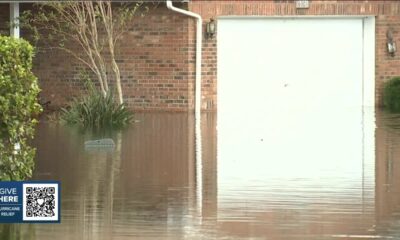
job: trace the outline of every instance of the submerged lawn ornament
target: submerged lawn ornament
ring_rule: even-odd
[[[85,141],[85,148],[114,148],[115,144],[113,140],[109,138],[107,138],[103,139],[93,140]]]

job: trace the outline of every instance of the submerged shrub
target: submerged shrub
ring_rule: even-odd
[[[385,83],[383,95],[383,101],[384,107],[390,111],[395,112],[400,112],[400,77],[394,77],[386,83]]]
[[[31,177],[34,165],[35,149],[28,145],[28,140],[33,138],[34,134],[34,127],[37,122],[33,117],[41,112],[41,107],[38,102],[37,97],[39,90],[37,79],[31,71],[32,65],[32,59],[34,55],[34,49],[27,41],[4,36],[0,36],[0,180],[22,180]]]
[[[133,121],[133,113],[126,108],[124,104],[120,104],[116,102],[113,94],[108,92],[106,96],[101,94],[101,92],[97,90],[92,86],[91,86],[87,95],[79,99],[75,99],[68,108],[62,108],[61,120],[67,124],[78,125],[85,128],[91,128],[96,129],[109,127],[116,128],[124,127]]]

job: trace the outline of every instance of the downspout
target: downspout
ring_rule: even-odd
[[[200,15],[186,10],[174,7],[172,2],[171,0],[167,0],[166,3],[167,4],[167,8],[171,10],[197,19],[196,45],[196,56],[195,79],[195,118],[200,121],[201,105],[201,72],[202,50],[202,19]]]
[[[195,157],[196,165],[196,201],[197,211],[201,223],[202,215],[203,188],[202,173],[202,147],[201,124],[201,72],[202,50],[202,19],[200,15],[189,11],[174,7],[171,0],[166,0],[167,8],[171,10],[197,19],[196,46],[196,56],[195,79],[195,148],[196,153]]]
[[[11,2],[9,3],[10,17],[10,36],[14,37],[15,38],[20,38],[20,34],[19,17],[19,2]]]

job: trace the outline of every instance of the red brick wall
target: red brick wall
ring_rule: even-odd
[[[177,14],[173,14],[162,5],[159,8],[151,10],[144,18],[137,18],[130,31],[119,49],[120,59],[123,78],[123,87],[128,105],[138,110],[165,110],[178,111],[193,109],[193,94],[191,91],[189,71],[190,59],[188,32],[189,24],[191,20],[184,16]]]
[[[216,19],[220,16],[224,16],[235,15],[240,16],[244,15],[269,16],[302,15],[376,15],[376,100],[378,105],[382,104],[381,97],[383,83],[392,77],[400,75],[400,54],[394,57],[389,56],[386,49],[386,33],[389,27],[394,28],[394,33],[395,41],[400,45],[400,1],[310,1],[310,8],[296,10],[294,1],[202,1],[196,0],[189,3],[189,10],[200,14],[203,18],[204,22],[208,22],[210,18]],[[203,99],[202,109],[216,110],[217,90],[217,72],[216,65],[217,59],[216,38],[212,39],[204,39],[203,48],[203,77],[202,82]]]
[[[143,17],[136,17],[129,28],[129,30],[118,46],[116,52],[121,74],[122,87],[125,101],[130,108],[139,111],[187,111],[193,108],[194,103],[193,96],[194,96],[192,83],[193,79],[193,74],[190,66],[193,62],[189,41],[189,25],[192,20],[182,15],[174,13],[167,9],[163,3],[158,6],[151,5],[148,13]],[[42,91],[41,96],[45,102],[51,100],[51,106],[55,107],[64,105],[73,98],[81,94],[84,84],[80,77],[83,67],[78,61],[63,52],[57,51],[38,52],[34,66],[34,72],[38,75]],[[31,5],[25,5],[21,8],[31,8]],[[179,7],[186,7],[182,3]],[[22,32],[22,36],[28,36]]]
[[[123,90],[127,105],[136,110],[188,111],[194,108],[195,41],[195,20],[166,9],[165,4],[161,4],[153,9],[143,18],[136,19],[132,24],[130,30],[118,49],[119,56],[118,61],[121,67]],[[381,102],[381,95],[383,83],[392,77],[400,75],[400,56],[391,57],[387,54],[386,45],[386,31],[391,26],[395,31],[394,35],[396,42],[400,45],[400,1],[310,1],[310,9],[296,10],[293,1],[201,1],[195,0],[178,6],[201,14],[205,23],[212,17],[235,15],[283,16],[288,15],[376,15],[376,99],[379,106]],[[72,97],[81,95],[83,84],[79,77],[82,66],[76,61],[64,53],[53,51],[45,53],[38,53],[35,62],[34,71],[39,77],[43,100],[50,100],[53,106],[65,105]],[[202,110],[216,110],[217,90],[217,59],[216,38],[212,39],[203,39],[202,106]],[[8,4],[0,4],[0,19],[4,19],[3,24],[0,29],[7,33],[7,26],[3,26],[8,17]],[[20,8],[29,6],[25,4]]]

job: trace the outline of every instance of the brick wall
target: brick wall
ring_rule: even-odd
[[[193,84],[194,72],[189,65],[194,64],[192,49],[189,48],[189,38],[188,31],[192,20],[182,15],[176,14],[167,9],[163,3],[158,6],[149,4],[150,10],[144,17],[137,16],[129,27],[129,30],[116,49],[117,61],[120,65],[122,88],[125,101],[130,108],[139,111],[187,111],[193,109],[194,101]],[[84,83],[80,77],[84,67],[76,60],[62,51],[39,52],[35,60],[34,71],[38,75],[42,90],[41,95],[44,102],[50,100],[52,107],[63,106],[74,97],[79,96],[83,91]],[[26,10],[33,7],[25,3],[21,8]],[[29,37],[26,33],[22,32],[22,36]],[[179,7],[186,7],[182,3]]]
[[[121,68],[123,90],[126,103],[135,110],[189,111],[194,109],[195,53],[195,20],[166,9],[165,3],[151,9],[145,17],[136,19],[132,24],[129,31],[117,50],[119,63]],[[194,0],[186,4],[175,5],[201,14],[205,22],[212,18],[220,16],[239,15],[277,16],[294,15],[376,15],[376,99],[379,106],[381,102],[381,95],[383,83],[392,77],[400,75],[400,56],[391,57],[387,54],[386,45],[386,33],[389,28],[393,28],[395,40],[400,45],[400,1],[310,1],[310,9],[296,10],[293,1],[204,1]],[[53,107],[64,105],[74,97],[82,94],[83,84],[80,78],[81,64],[62,52],[53,51],[51,52],[39,52],[35,60],[34,71],[38,76],[42,90],[41,96],[45,101],[50,100]],[[216,38],[210,39],[203,38],[202,106],[203,110],[216,110],[217,90],[217,59]],[[3,26],[8,17],[8,4],[0,4],[0,18],[4,19],[0,25],[0,31],[7,32],[7,26]],[[22,4],[21,9],[30,8],[29,4]],[[27,37],[26,33],[22,32],[22,36]]]
[[[308,15],[376,15],[376,100],[379,107],[382,103],[381,96],[383,83],[392,77],[400,75],[400,55],[393,57],[389,56],[386,49],[386,44],[387,40],[386,33],[390,27],[395,30],[394,35],[395,41],[400,45],[400,1],[310,1],[310,9],[296,9],[294,1],[204,1],[194,0],[189,3],[189,10],[200,14],[203,18],[204,22],[208,22],[210,18],[216,19],[220,16],[226,16],[233,15],[240,16],[244,15],[263,16]],[[211,39],[204,39],[203,48],[203,77],[202,81],[203,101],[202,108],[209,110],[216,110],[217,88],[217,72],[216,65],[217,59],[216,38]]]

